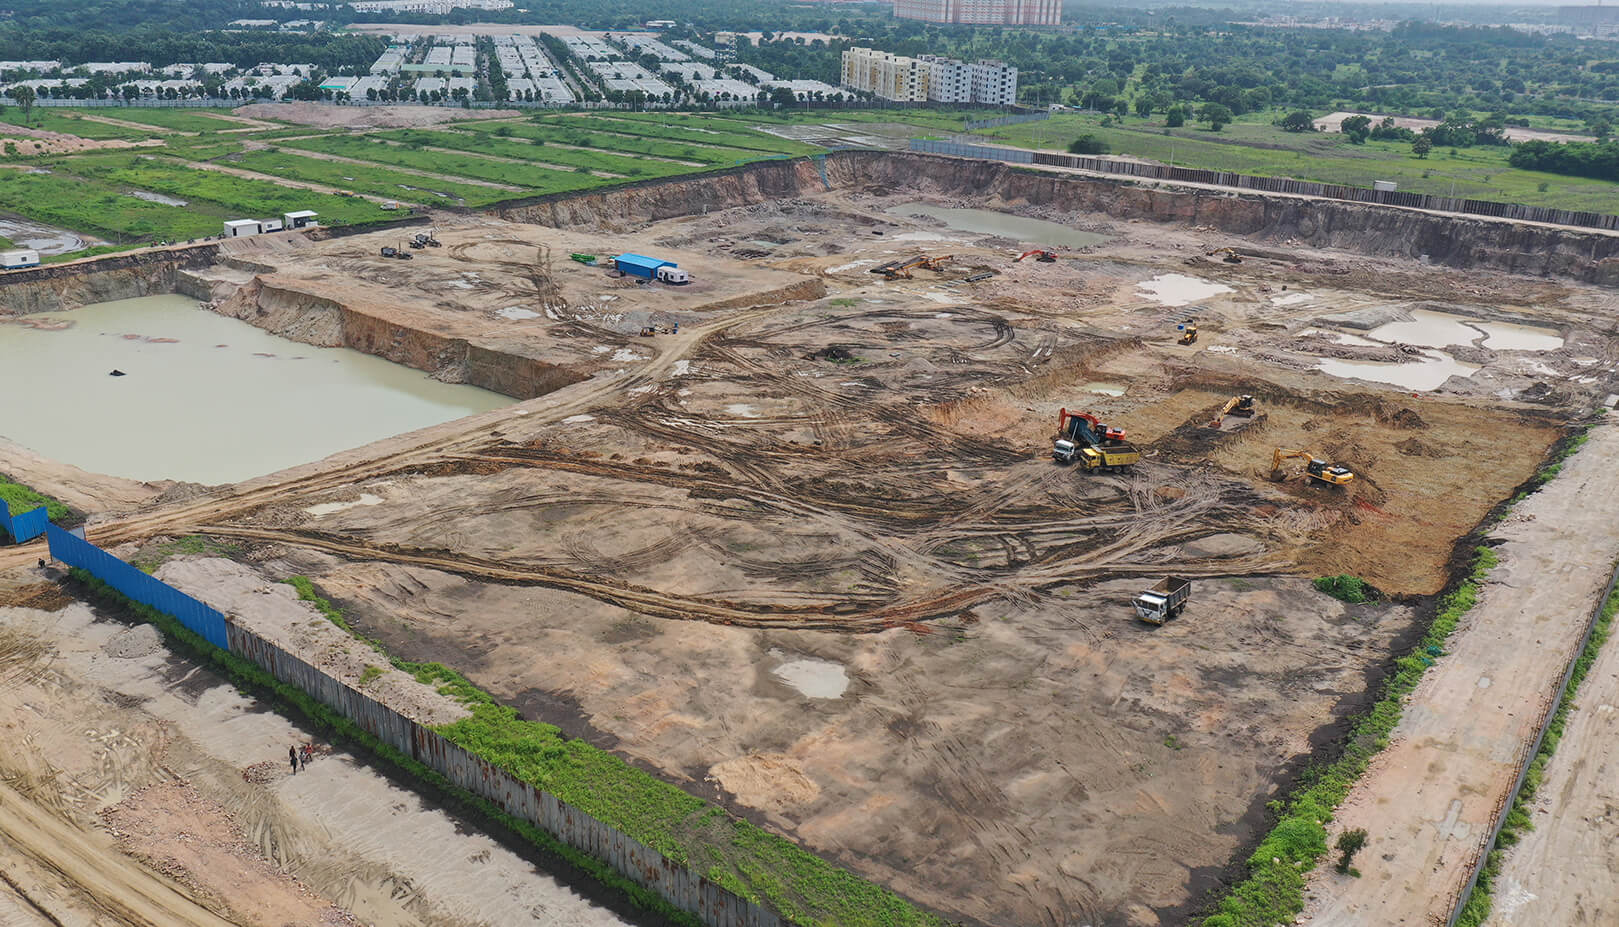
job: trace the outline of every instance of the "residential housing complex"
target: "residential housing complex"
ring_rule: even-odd
[[[1035,25],[1048,26],[1059,25],[1061,21],[1061,0],[894,0],[893,9],[895,17],[937,23],[984,25]]]
[[[934,102],[1009,105],[1017,101],[1017,69],[1003,62],[986,60],[971,63],[928,55],[913,58],[856,46],[842,53],[842,85],[852,89],[871,93],[881,99],[903,102]]]

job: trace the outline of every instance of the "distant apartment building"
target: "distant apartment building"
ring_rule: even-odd
[[[1002,62],[986,60],[971,63],[928,55],[913,58],[857,47],[844,52],[842,60],[842,84],[846,87],[871,93],[882,99],[905,102],[977,103],[995,105],[1010,105],[1017,101],[1017,69]]]
[[[928,64],[918,59],[878,51],[869,48],[855,47],[842,52],[842,84],[846,87],[871,93],[882,99],[905,102],[922,102],[928,99]]]
[[[1061,21],[1061,0],[894,0],[893,10],[895,17],[936,23],[986,25],[1059,25]]]

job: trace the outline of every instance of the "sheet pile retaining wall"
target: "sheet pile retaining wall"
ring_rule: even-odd
[[[14,543],[22,543],[44,533],[49,524],[46,507],[42,506],[30,511],[14,516],[10,512],[9,506],[4,499],[0,499],[0,530],[4,530]]]
[[[788,922],[765,907],[739,897],[704,876],[470,752],[229,619],[215,609],[53,524],[45,529],[52,558],[85,570],[130,598],[171,615],[212,644],[255,663],[279,681],[294,685],[395,749],[434,770],[459,787],[488,800],[512,816],[536,825],[563,843],[593,857],[711,927],[781,927]]]

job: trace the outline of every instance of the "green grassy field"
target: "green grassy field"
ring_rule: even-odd
[[[112,125],[83,117],[87,113],[51,108],[35,107],[26,120],[17,106],[6,106],[0,114],[0,122],[77,136],[83,138],[97,140],[140,140],[165,134],[163,130],[155,128],[150,131],[124,126]],[[117,118],[118,110],[108,110],[108,118]],[[97,109],[88,115],[103,115]]]
[[[219,234],[220,217],[171,206],[147,202],[125,194],[117,186],[62,173],[38,174],[9,171],[0,177],[0,208],[53,225],[131,245],[156,240],[180,240]]]
[[[376,136],[409,144],[413,143],[554,166],[559,169],[582,168],[616,174],[630,178],[643,178],[688,173],[693,168],[677,163],[609,153],[598,150],[583,150],[488,134],[453,131],[441,132],[418,130],[402,130],[397,132],[382,133]]]
[[[752,151],[684,142],[672,142],[654,138],[592,130],[584,124],[586,120],[569,117],[541,117],[532,124],[516,124],[511,127],[513,136],[528,139],[624,154],[638,154],[717,166],[726,166],[770,156],[760,151]]]
[[[703,115],[648,113],[595,113],[586,118],[586,124],[604,131],[679,141],[796,156],[816,153],[820,150],[815,146],[771,135],[749,128],[741,129],[735,120],[725,120]]]
[[[105,183],[155,192],[188,201],[186,209],[233,217],[266,217],[303,209],[314,209],[328,225],[377,220],[377,207],[373,203],[216,172],[193,168],[154,155],[119,152],[72,157],[66,164],[73,174],[96,179]],[[218,232],[218,222],[213,222],[210,234]]]
[[[360,166],[307,157],[283,151],[254,151],[224,159],[220,163],[274,176],[323,184],[338,188],[396,199],[400,201],[431,205],[451,200],[474,208],[514,196],[511,191],[474,185],[452,183],[390,170],[379,166]],[[434,191],[448,195],[444,197],[434,195]]]
[[[1619,184],[1515,169],[1508,165],[1508,147],[1436,148],[1425,160],[1414,157],[1409,142],[1369,142],[1356,146],[1337,133],[1290,133],[1251,116],[1216,133],[1195,125],[1167,130],[1159,117],[1149,120],[1131,119],[1103,128],[1100,116],[1089,114],[1059,114],[1048,120],[975,132],[989,142],[1039,149],[1062,150],[1077,136],[1090,133],[1108,144],[1110,153],[1140,157],[1185,167],[1371,187],[1374,180],[1394,180],[1401,191],[1619,214]]]
[[[519,191],[509,191],[510,198],[540,192],[552,192],[586,188],[604,183],[603,179],[570,170],[542,167],[535,164],[517,164],[469,155],[457,155],[416,149],[396,144],[388,144],[359,136],[329,136],[320,138],[282,141],[282,147],[333,154],[344,157],[425,171],[448,177],[468,177],[520,187]],[[350,169],[365,170],[355,164]]]
[[[244,129],[250,127],[230,120],[215,118],[206,110],[133,107],[99,109],[95,114],[126,122],[132,122],[170,130],[198,132],[213,132],[229,129]]]

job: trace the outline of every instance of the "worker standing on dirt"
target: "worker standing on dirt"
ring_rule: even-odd
[[[306,770],[313,757],[313,750],[312,745],[306,743],[301,748],[301,765]]]
[[[299,761],[296,746],[289,746],[289,760],[294,776],[298,771]]]

